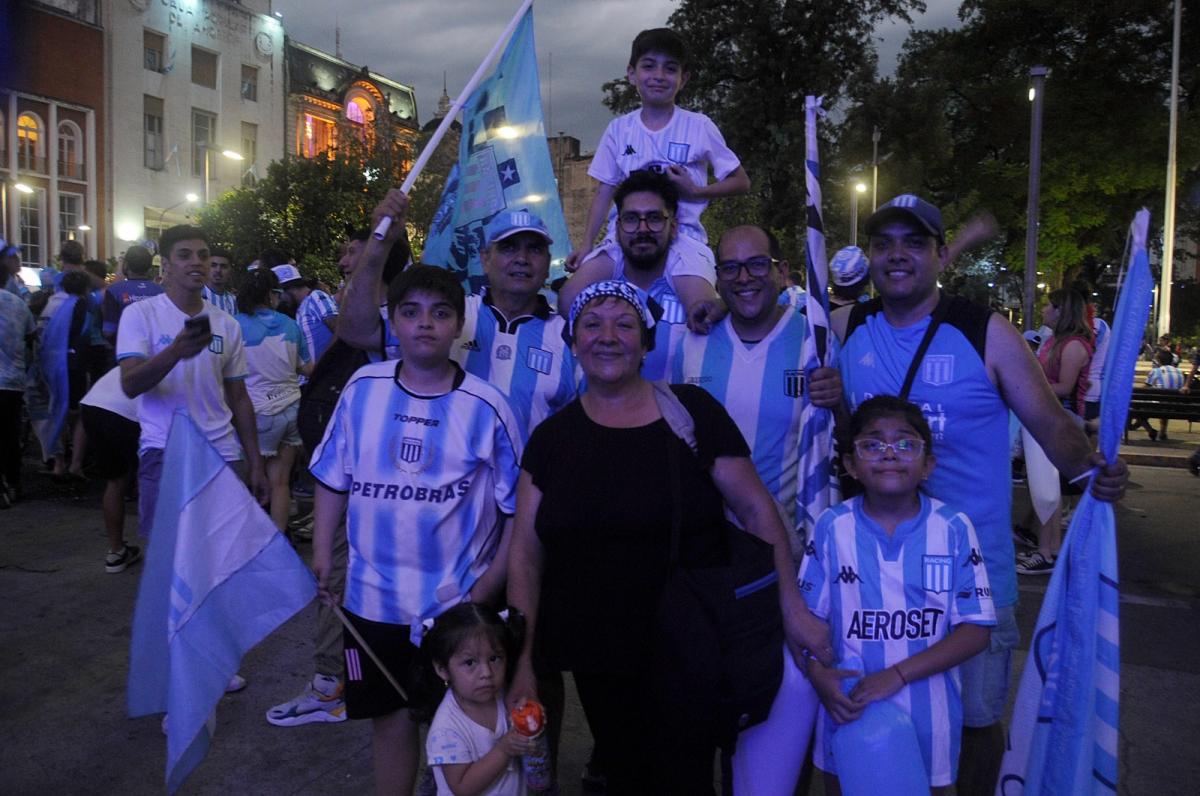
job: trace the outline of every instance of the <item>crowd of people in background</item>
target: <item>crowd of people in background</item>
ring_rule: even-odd
[[[866,248],[848,247],[830,259],[835,363],[804,374],[808,322],[802,278],[771,231],[749,224],[725,230],[712,248],[699,217],[708,201],[749,191],[750,178],[711,121],[674,105],[688,74],[686,45],[669,29],[642,32],[633,44],[627,74],[644,104],[606,130],[591,171],[599,186],[568,280],[549,290],[551,234],[538,216],[521,209],[498,212],[483,231],[484,290],[471,296],[443,269],[413,262],[404,234],[408,197],[390,191],[370,221],[393,220],[387,235],[346,234],[336,288],[304,276],[293,255],[265,242],[253,263],[237,263],[196,226],[172,227],[151,247],[130,245],[113,273],[69,240],[38,286],[21,282],[19,253],[1,245],[6,283],[0,293],[0,508],[22,499],[23,417],[37,429],[51,477],[67,483],[102,478],[107,573],[135,565],[155,533],[155,508],[172,414],[182,408],[296,545],[310,539],[322,603],[313,629],[314,673],[295,698],[266,711],[272,726],[371,719],[378,791],[411,794],[420,760],[418,723],[433,719],[425,750],[432,792],[521,793],[520,759],[534,748],[509,722],[507,708],[534,697],[547,705],[553,757],[564,710],[564,672],[571,674],[596,745],[584,779],[613,793],[701,793],[711,789],[716,736],[672,720],[684,706],[665,704],[653,655],[659,594],[677,561],[700,567],[722,560],[730,527],[765,542],[774,561],[785,665],[810,677],[821,701],[814,758],[832,793],[839,785],[829,737],[876,700],[892,700],[913,715],[930,788],[991,794],[999,768],[1016,625],[1017,575],[1052,572],[1062,537],[1062,503],[1016,536],[1030,550],[1017,556],[1011,515],[1011,439],[1020,437],[1068,481],[1099,467],[1092,492],[1103,501],[1121,497],[1128,472],[1096,454],[1086,424],[1096,418],[1108,328],[1080,289],[1054,290],[1044,311],[1045,336],[1027,341],[1001,315],[940,291],[937,274],[976,238],[968,229],[949,241],[939,208],[909,193],[885,203],[865,221]],[[838,460],[856,494],[805,528],[800,516],[801,399],[837,415]],[[939,612],[946,622],[888,632],[858,623],[870,592],[889,610]],[[1189,392],[1200,356],[1193,351],[1187,375],[1167,339],[1156,349],[1149,385]],[[923,556],[945,562],[933,577],[859,556],[867,548],[885,562]],[[126,539],[124,502],[137,498],[140,544]],[[849,658],[859,660],[861,683],[843,690]],[[343,632],[330,607],[336,603],[356,630]],[[312,493],[311,517],[293,498]]]

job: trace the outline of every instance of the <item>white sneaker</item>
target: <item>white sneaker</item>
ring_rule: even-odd
[[[342,722],[347,719],[345,703],[342,696],[343,688],[342,683],[336,678],[321,674],[316,674],[311,682],[301,694],[289,701],[276,706],[267,711],[266,716],[268,722],[274,725],[287,727],[319,722],[330,723]]]

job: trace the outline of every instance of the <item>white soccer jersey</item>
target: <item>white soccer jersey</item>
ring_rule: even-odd
[[[307,348],[314,361],[318,360],[332,342],[335,333],[326,325],[325,319],[338,316],[338,305],[330,295],[320,290],[312,290],[301,303],[297,310],[296,321],[299,326]]]
[[[740,161],[728,146],[715,124],[705,115],[676,107],[670,121],[661,130],[651,131],[641,122],[641,108],[612,120],[602,136],[588,170],[590,176],[607,185],[618,185],[635,170],[648,168],[660,171],[671,165],[683,165],[696,185],[708,185],[710,165],[717,181],[725,178],[740,166]],[[688,235],[707,243],[707,237],[699,218],[708,204],[703,200],[688,200],[679,202],[678,219]],[[614,208],[609,215],[609,226],[611,230],[616,213]]]
[[[1096,402],[1100,400],[1104,374],[1104,367],[1110,340],[1111,329],[1108,323],[1101,318],[1097,317],[1092,319],[1091,325],[1094,335],[1094,350],[1087,368],[1088,387],[1085,396],[1085,402]]]
[[[411,394],[398,382],[401,362],[387,361],[362,366],[346,385],[309,467],[315,478],[331,489],[348,494],[347,529],[350,550],[344,605],[350,612],[374,621],[416,626],[461,601],[491,562],[499,542],[504,516],[515,512],[515,495],[521,446],[517,422],[504,396],[494,386],[463,372],[453,389],[444,395],[429,397]]]
[[[551,311],[544,299],[539,296],[536,314],[510,320],[488,303],[484,295],[467,296],[464,327],[450,354],[467,372],[492,384],[508,398],[519,423],[520,437],[524,442],[539,423],[576,397],[575,360],[563,336],[564,319]]]
[[[239,314],[235,317],[242,330],[249,375],[246,382],[247,390],[256,413],[263,415],[277,414],[299,400],[301,395],[297,369],[299,364],[311,362],[308,349],[296,321],[276,311],[260,308],[253,315]]]
[[[791,533],[795,528],[795,499],[799,466],[800,421],[805,385],[802,349],[808,330],[807,318],[789,307],[767,336],[751,347],[739,340],[728,315],[707,335],[685,333],[671,357],[671,382],[698,385],[714,396],[728,411],[750,447],[755,468],[769,491],[784,508]],[[800,550],[798,540],[793,539],[793,550]]]
[[[1178,390],[1184,386],[1186,377],[1181,368],[1173,365],[1158,365],[1147,375],[1146,386],[1170,390]]]
[[[241,459],[241,449],[232,424],[232,414],[224,396],[224,381],[247,378],[247,368],[240,328],[231,315],[207,303],[203,314],[209,317],[212,330],[212,340],[207,349],[194,357],[179,361],[157,385],[138,397],[138,421],[141,426],[140,451],[165,448],[173,413],[177,409],[184,409],[224,458],[229,461]],[[163,293],[129,305],[123,312],[118,330],[116,356],[117,362],[129,358],[150,358],[169,346],[181,331],[188,316]]]
[[[863,511],[860,496],[827,510],[818,521],[800,568],[800,588],[812,612],[829,622],[837,659],[860,658],[866,675],[878,672],[921,652],[947,636],[953,626],[963,623],[995,625],[995,615],[988,578],[973,526],[966,515],[922,494],[919,516],[899,525],[890,536]],[[912,717],[932,787],[947,785],[955,781],[963,722],[958,667],[912,683],[895,694],[890,700]],[[836,726],[822,706],[819,716],[814,761],[822,770],[837,774],[830,741]]]

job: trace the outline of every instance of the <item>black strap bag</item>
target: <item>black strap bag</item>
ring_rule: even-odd
[[[685,567],[679,561],[682,514],[681,460],[685,454],[682,442],[671,440],[669,454],[672,512],[669,574],[658,603],[658,636],[654,653],[654,688],[661,699],[667,733],[684,744],[713,744],[732,754],[739,731],[766,720],[782,680],[784,637],[773,546],[726,521],[726,562],[710,567]],[[667,422],[694,454],[696,450],[693,421],[676,396],[664,385],[655,384],[657,400]]]
[[[306,450],[311,454],[324,436],[325,429],[344,387],[354,373],[371,360],[367,352],[354,348],[336,337],[316,363],[312,374],[302,388],[297,417],[298,430]]]

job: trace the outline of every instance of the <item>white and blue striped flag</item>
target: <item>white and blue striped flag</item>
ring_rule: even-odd
[[[812,371],[830,364],[832,358],[827,290],[828,274],[821,207],[820,171],[817,143],[817,117],[825,112],[820,108],[821,97],[807,96],[806,101],[806,159],[805,164],[807,193],[806,212],[807,287],[806,308],[809,330],[802,349],[806,384],[811,384]],[[825,509],[839,501],[840,492],[834,467],[833,415],[831,410],[811,405],[809,389],[804,389],[800,422],[800,467],[796,500],[796,524],[804,529],[804,539],[810,539],[817,519]]]
[[[446,267],[469,284],[468,293],[478,292],[486,283],[480,259],[484,227],[498,212],[525,210],[543,219],[553,239],[551,279],[562,273],[562,264],[571,247],[545,134],[534,38],[533,10],[529,7],[513,33],[494,72],[479,84],[464,105],[459,159],[448,177],[421,256],[424,263]]]
[[[313,576],[237,476],[182,410],[175,412],[166,447],[152,535],[134,612],[127,697],[129,714],[133,717],[164,712],[168,714],[166,784],[168,792],[175,792],[207,753],[214,724],[210,718],[245,653],[311,601],[316,591]]]
[[[1020,684],[996,795],[1005,796],[1024,794],[1113,794],[1117,792],[1119,687],[1119,594],[1113,505],[1095,500],[1090,493],[1084,495],[1073,517],[1040,611]],[[1108,462],[1115,460],[1128,413],[1135,366],[1150,305],[1152,284],[1146,249],[1149,212],[1143,208],[1135,218],[1131,231],[1132,245],[1129,269],[1119,296],[1105,368],[1106,375],[1101,398],[1099,448]]]

